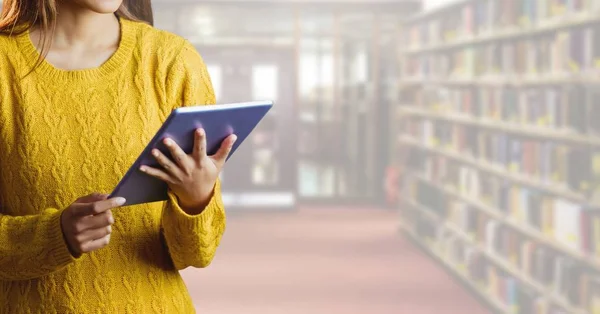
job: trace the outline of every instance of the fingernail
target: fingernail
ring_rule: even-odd
[[[168,139],[165,139],[164,143],[166,144],[164,145],[171,146],[172,144],[172,140],[167,138]]]
[[[115,199],[116,204],[119,206],[121,206],[125,204],[126,203],[126,199],[121,197],[119,197]]]
[[[145,172],[146,172],[147,168],[145,166],[141,166],[140,169],[140,171]]]
[[[152,154],[156,157],[158,157],[159,154],[158,149],[157,151],[156,149],[152,151]]]

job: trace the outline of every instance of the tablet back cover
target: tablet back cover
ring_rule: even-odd
[[[154,167],[159,167],[155,159],[151,154],[152,149],[157,148],[170,158],[171,156],[163,141],[167,137],[172,139],[188,154],[192,152],[194,143],[194,131],[201,127],[206,130],[207,152],[209,156],[217,152],[223,140],[232,134],[236,134],[238,138],[234,145],[228,158],[229,159],[271,108],[273,104],[272,102],[253,102],[237,104],[200,106],[178,108],[173,111],[136,161],[128,171],[109,197],[124,197],[127,201],[125,206],[168,200],[167,185],[162,181],[143,173],[138,169],[143,165]]]

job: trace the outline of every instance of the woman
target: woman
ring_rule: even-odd
[[[213,89],[203,60],[188,41],[176,36],[153,28],[149,1],[97,0],[5,0],[0,22],[0,313],[189,313],[195,310],[178,271],[187,267],[206,267],[212,260],[225,227],[225,216],[217,178],[235,139],[233,135],[225,140],[215,156],[206,156],[204,132],[198,129],[194,152],[187,156],[176,144],[170,143],[174,162],[160,154],[155,156],[162,167],[139,170],[166,181],[170,188],[168,202],[118,208],[125,200],[108,198],[104,193],[112,190],[172,109],[179,106],[215,103]]]

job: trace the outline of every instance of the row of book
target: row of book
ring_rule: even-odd
[[[507,29],[522,29],[534,26],[541,26],[554,22],[558,19],[579,14],[592,14],[600,9],[600,3],[594,0],[517,0],[513,1],[497,0],[477,0],[454,8],[440,14],[438,18],[423,22],[418,21],[409,25],[409,42],[411,47],[419,47],[455,41],[460,39],[487,34]]]
[[[552,241],[557,244],[581,255],[600,258],[600,207],[579,204],[575,202],[526,187],[512,184],[504,179],[488,175],[473,168],[448,161],[441,157],[436,157],[434,161],[424,160],[425,168],[432,168],[431,163],[444,163],[442,167],[452,169],[449,173],[458,173],[459,179],[455,180],[451,175],[447,175],[440,172],[435,176],[431,175],[432,171],[423,170],[424,178],[428,178],[426,182],[420,182],[416,185],[417,191],[411,194],[425,206],[435,211],[443,211],[456,206],[474,213],[483,213],[492,211],[494,215],[487,213],[490,219],[495,215],[505,217],[513,223],[511,227],[520,226],[535,232],[536,237]],[[476,220],[467,220],[457,225],[471,230]],[[461,203],[449,205],[449,200],[458,199]],[[449,186],[460,195],[446,192]],[[532,239],[531,234],[520,234],[526,238]],[[514,233],[521,233],[518,229],[513,228]],[[418,174],[418,169],[413,171]]]
[[[403,38],[406,48],[400,56],[402,83],[397,97],[399,103],[405,105],[396,126],[404,145],[399,146],[405,172],[401,184],[407,204],[402,205],[404,224],[414,230],[414,236],[431,249],[482,294],[503,313],[530,314],[600,314],[600,144],[600,114],[598,86],[600,70],[600,0],[466,0],[433,13],[423,15],[406,23]],[[413,79],[424,80],[413,85]]]
[[[600,90],[595,86],[569,85],[563,86],[526,87],[519,88],[510,86],[496,87],[468,87],[462,86],[446,87],[426,87],[414,90],[410,93],[415,107],[426,111],[449,116],[453,115],[472,118],[487,122],[494,121],[515,124],[525,127],[543,127],[551,130],[592,135],[600,135],[600,108],[597,104],[600,100]]]
[[[469,45],[457,48],[440,50],[406,55],[403,64],[403,71],[405,76],[435,78],[511,75],[525,76],[588,74],[596,74],[600,65],[600,17],[597,23],[543,34],[528,38],[519,37],[514,40],[493,41]]]
[[[480,164],[491,165],[504,170],[508,173],[527,177],[541,184],[549,184],[555,186],[560,186],[571,191],[590,196],[597,191],[600,183],[600,149],[591,147],[565,144],[549,140],[539,139],[502,132],[457,124],[450,122],[412,119],[405,122],[405,133],[418,140],[423,146],[437,148],[467,158],[475,158]]]
[[[411,224],[415,226],[416,234],[420,241],[426,242],[435,253],[447,263],[454,266],[454,271],[466,275],[488,298],[501,302],[508,313],[525,314],[568,314],[573,309],[583,309],[592,314],[597,314],[600,301],[600,278],[598,274],[583,267],[566,257],[557,255],[543,247],[538,247],[526,241],[519,246],[516,241],[508,238],[511,233],[504,232],[500,229],[489,228],[489,238],[482,242],[490,249],[485,248],[459,234],[452,226],[452,220],[435,220],[426,215],[413,215]],[[537,286],[551,287],[548,291],[541,291],[523,280],[523,278],[538,282]],[[475,238],[488,236],[482,236],[474,230]],[[548,298],[548,292],[552,294],[555,298]],[[499,258],[507,262],[498,262]],[[567,303],[568,309],[562,305]]]
[[[473,157],[483,164],[492,165],[509,173],[525,176],[543,184],[550,184],[554,186],[561,186],[571,191],[587,194],[592,193],[598,184],[599,175],[598,162],[600,158],[600,151],[587,147],[573,146],[552,141],[522,137],[508,133],[491,131],[482,129],[439,121],[435,123],[430,120],[416,121],[406,121],[406,132],[425,146],[443,149],[451,153],[459,154],[464,157]]]

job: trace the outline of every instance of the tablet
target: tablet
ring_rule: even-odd
[[[108,198],[121,197],[126,199],[125,206],[168,200],[168,187],[166,183],[140,171],[142,164],[152,167],[161,168],[151,152],[155,147],[171,158],[168,148],[164,145],[163,140],[168,137],[174,140],[188,155],[193,151],[195,130],[202,127],[206,131],[207,154],[212,155],[218,151],[223,140],[232,134],[236,133],[237,139],[227,159],[229,159],[240,145],[273,106],[273,101],[258,101],[254,102],[214,105],[183,107],[173,110],[169,116],[143,151],[118,184]]]

